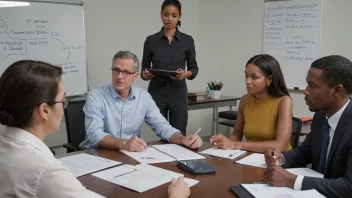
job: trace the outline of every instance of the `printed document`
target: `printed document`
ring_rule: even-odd
[[[121,162],[111,160],[104,158],[91,155],[83,153],[75,155],[74,155],[61,158],[57,159],[64,163],[65,166],[69,168],[70,172],[76,177],[78,177],[84,175],[104,169],[121,164]]]

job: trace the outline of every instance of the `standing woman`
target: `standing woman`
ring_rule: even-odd
[[[141,78],[145,80],[150,80],[148,91],[151,95],[165,118],[169,121],[172,126],[180,130],[184,136],[186,133],[186,129],[188,117],[188,104],[186,78],[190,80],[194,79],[197,75],[198,71],[194,41],[192,37],[179,31],[178,29],[181,25],[180,21],[182,16],[181,9],[181,3],[177,0],[165,0],[161,7],[161,18],[164,26],[159,32],[147,37],[144,45]],[[178,75],[174,77],[166,77],[154,76],[147,70],[151,68],[156,69],[175,71],[176,70]]]

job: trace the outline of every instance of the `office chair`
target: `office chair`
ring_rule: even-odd
[[[302,125],[302,121],[301,119],[296,117],[292,117],[292,131],[291,140],[290,138],[291,142],[292,148],[296,148],[298,146],[299,142],[299,138],[301,133]]]
[[[234,127],[236,119],[237,119],[237,111],[231,110],[227,110],[229,111],[223,111],[218,113],[218,117],[223,119],[227,119],[226,120],[220,121],[219,124],[222,125],[228,126],[230,127]]]
[[[70,101],[67,107],[64,111],[65,117],[66,127],[68,143],[64,144],[63,147],[67,148],[67,153],[81,150],[83,150],[79,148],[79,144],[85,139],[85,126],[84,122],[85,118],[85,115],[83,111],[83,107],[85,103],[85,99],[80,99],[82,100],[70,100]]]

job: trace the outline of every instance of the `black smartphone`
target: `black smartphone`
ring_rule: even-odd
[[[177,166],[184,170],[193,174],[205,174],[214,173],[216,172],[216,168],[209,164],[203,161],[199,160],[181,160],[183,161],[178,161]]]

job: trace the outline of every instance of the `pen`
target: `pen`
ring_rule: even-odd
[[[278,145],[276,148],[276,149],[273,154],[273,156],[276,160],[276,155],[279,149]]]
[[[133,137],[131,138],[135,138],[135,137],[139,138],[133,131]],[[146,151],[147,147],[147,146],[145,142],[144,142],[145,144],[144,147]],[[142,139],[142,141],[143,141],[143,140]]]
[[[201,128],[199,128],[195,133],[194,135],[197,135],[201,130]]]
[[[114,180],[115,178],[123,176],[133,172],[137,171],[137,169],[133,169],[133,170],[120,174],[113,177]]]
[[[244,152],[241,154],[232,160],[237,159],[245,155],[247,152]],[[230,154],[229,157],[231,157],[235,154],[237,154],[237,151],[236,153]]]
[[[272,154],[275,160],[277,158],[276,155],[279,150],[279,148],[277,145],[276,149]],[[276,165],[279,165],[279,163],[280,162],[276,161]]]

